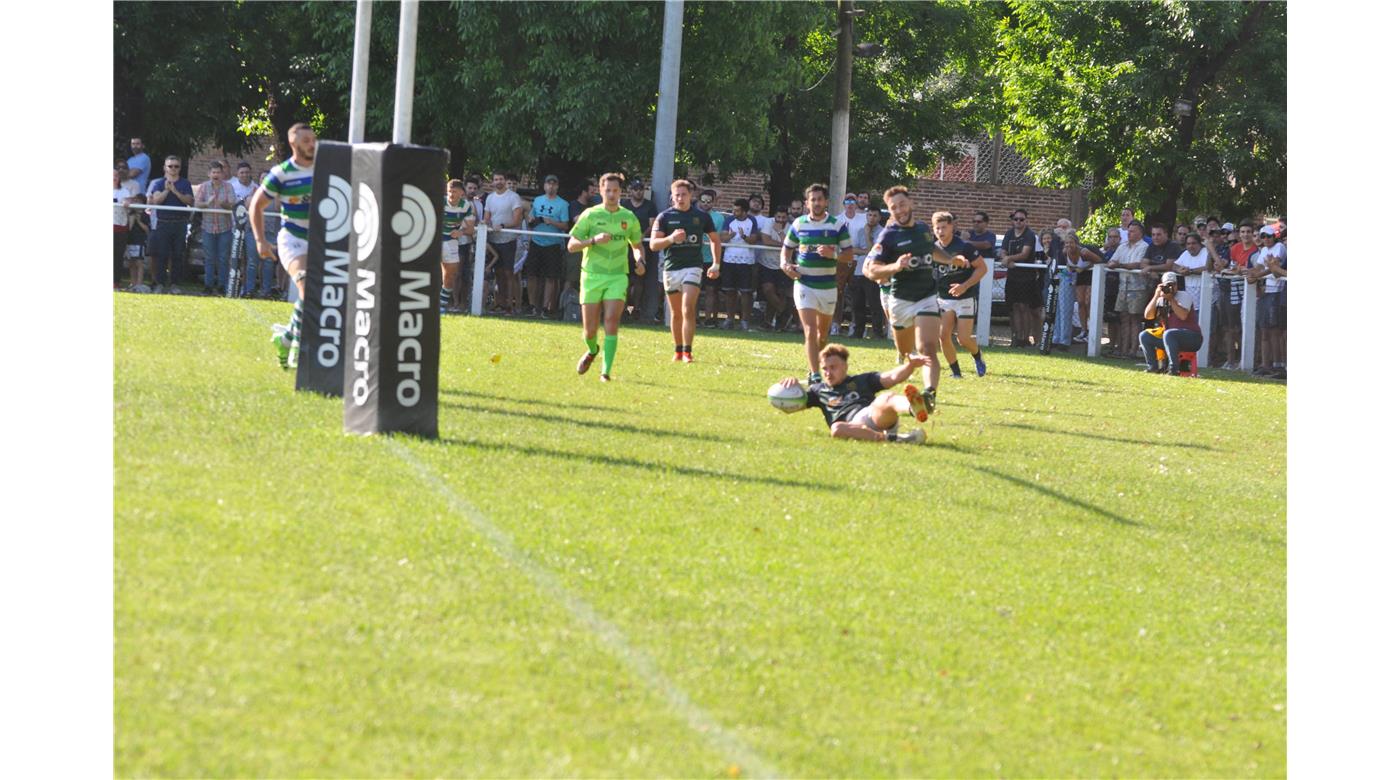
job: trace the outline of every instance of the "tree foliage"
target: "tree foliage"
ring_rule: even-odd
[[[1286,9],[1282,3],[1228,2],[1145,2],[1089,3],[1016,0],[1000,23],[994,70],[1003,87],[1007,140],[1031,162],[1031,176],[1042,185],[1069,187],[1091,180],[1090,203],[1096,210],[1093,226],[1115,222],[1122,206],[1138,208],[1149,218],[1170,223],[1183,214],[1211,209],[1235,216],[1282,209],[1286,201]]]

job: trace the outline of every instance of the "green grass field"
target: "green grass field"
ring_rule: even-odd
[[[341,400],[295,393],[267,343],[268,324],[287,318],[287,304],[124,294],[115,298],[115,773],[119,776],[241,777],[534,776],[1283,776],[1286,772],[1285,386],[1206,372],[1200,380],[1144,375],[1126,363],[988,349],[989,376],[943,381],[929,444],[919,448],[830,440],[816,410],[787,416],[766,405],[766,386],[803,368],[797,335],[699,333],[694,366],[671,364],[668,333],[624,326],[614,384],[572,370],[582,347],[577,324],[452,317],[444,323],[439,441],[344,435]],[[865,341],[853,347],[852,370],[886,370],[894,360],[887,343]]]

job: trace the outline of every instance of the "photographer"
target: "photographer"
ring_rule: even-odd
[[[1159,373],[1166,371],[1178,374],[1177,355],[1182,352],[1197,352],[1202,346],[1202,335],[1198,324],[1194,297],[1180,287],[1180,276],[1174,272],[1166,272],[1158,285],[1143,314],[1144,319],[1154,322],[1154,326],[1140,333],[1139,342],[1148,366],[1147,372]],[[1158,364],[1155,353],[1160,348],[1166,353],[1167,364],[1165,368]]]

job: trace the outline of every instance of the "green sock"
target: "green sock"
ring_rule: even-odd
[[[584,340],[589,353],[589,354],[596,355],[599,350],[598,344],[596,338],[586,338]]]
[[[618,336],[614,335],[605,335],[603,341],[603,347],[604,361],[602,373],[610,375],[613,363],[616,355],[617,349]]]

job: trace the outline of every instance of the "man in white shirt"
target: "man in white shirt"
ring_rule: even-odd
[[[867,219],[866,212],[860,208],[858,196],[854,193],[846,193],[843,199],[843,210],[835,216],[839,224],[846,224],[854,247],[858,231],[863,232]],[[837,284],[837,298],[836,311],[829,335],[839,335],[841,322],[846,302],[846,291],[853,276],[860,272],[855,268],[861,264],[857,263],[851,266],[838,265],[836,278]],[[857,246],[856,256],[863,256]]]
[[[721,291],[725,297],[725,308],[730,312],[722,328],[748,330],[748,316],[752,309],[755,264],[754,251],[743,246],[761,244],[761,233],[756,220],[748,214],[749,203],[747,199],[739,198],[734,201],[734,214],[726,223],[720,238],[727,245],[723,251],[720,284]]]
[[[1285,369],[1286,343],[1286,294],[1287,254],[1285,245],[1278,240],[1278,228],[1270,225],[1260,229],[1259,234],[1263,246],[1247,276],[1250,282],[1264,281],[1264,290],[1259,302],[1259,317],[1262,364],[1252,373],[1263,376],[1281,377]],[[1254,294],[1247,290],[1245,294]]]
[[[488,234],[488,241],[496,252],[497,288],[496,312],[512,317],[516,312],[520,295],[520,282],[514,268],[518,242],[515,234],[501,232],[502,229],[519,229],[523,217],[524,205],[516,191],[507,188],[507,174],[498,172],[493,174],[492,181],[493,192],[487,195],[484,206],[485,218],[491,230]]]
[[[1123,269],[1131,272],[1120,275],[1120,283],[1115,309],[1119,316],[1117,331],[1118,337],[1111,353],[1119,357],[1134,358],[1136,354],[1137,335],[1149,294],[1145,258],[1148,247],[1146,243],[1142,224],[1134,219],[1129,222],[1127,240],[1119,246],[1106,266],[1110,270]]]

